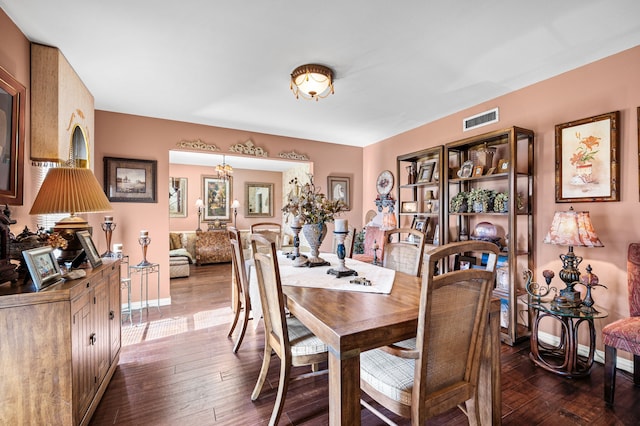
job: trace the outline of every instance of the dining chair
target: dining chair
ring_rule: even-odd
[[[421,276],[425,243],[425,234],[419,230],[408,228],[397,228],[384,231],[383,259],[382,266],[388,268],[418,277]]]
[[[228,231],[232,249],[232,264],[237,296],[235,306],[235,316],[228,334],[230,338],[238,323],[241,311],[244,311],[243,319],[240,330],[233,349],[233,353],[237,353],[245,334],[251,309],[249,290],[249,283],[246,270],[246,265],[242,240],[240,233],[235,227],[229,227]]]
[[[426,270],[423,274],[415,349],[403,349],[397,346],[395,355],[381,349],[375,349],[361,353],[361,389],[378,403],[400,416],[411,418],[411,424],[422,425],[426,419],[437,415],[457,406],[467,405],[463,409],[471,424],[480,424],[478,401],[478,385],[481,354],[484,345],[489,343],[487,329],[488,315],[499,248],[494,244],[482,241],[462,241],[441,246],[425,254]],[[469,252],[488,253],[486,269],[453,270],[436,275],[439,262],[452,260],[455,255]],[[381,412],[362,399],[360,403],[377,416],[388,422]]]
[[[318,365],[328,360],[327,346],[296,318],[285,314],[285,304],[277,258],[276,244],[260,234],[253,234],[251,240],[254,256],[254,263],[262,307],[265,331],[265,339],[263,361],[257,382],[251,396],[251,400],[255,401],[259,396],[265,381],[273,351],[280,359],[280,373],[277,394],[269,425],[277,424],[283,408],[289,382],[293,380],[298,380],[320,374],[326,374],[327,370],[318,371]],[[291,366],[312,366],[312,372],[290,377]]]
[[[605,346],[605,364],[604,397],[606,405],[610,407],[613,405],[615,389],[617,348],[633,354],[633,380],[635,386],[640,386],[640,243],[631,243],[628,248],[627,261],[627,280],[630,317],[621,319],[605,326],[602,330],[603,342]]]
[[[351,258],[353,254],[353,250],[354,246],[356,229],[349,224],[347,234],[344,241],[345,251],[345,255],[347,258]],[[332,244],[332,253],[336,253],[337,251],[338,242],[337,238],[334,233]]]
[[[250,230],[253,235],[257,233],[264,235],[268,239],[276,243],[276,247],[279,251],[282,246],[282,226],[280,223],[270,222],[261,222],[250,225]]]

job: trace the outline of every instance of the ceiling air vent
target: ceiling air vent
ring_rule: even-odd
[[[497,108],[463,119],[463,131],[467,131],[472,129],[494,123],[499,121],[499,110],[500,109]]]

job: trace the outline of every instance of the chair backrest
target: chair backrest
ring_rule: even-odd
[[[444,245],[428,252],[425,256],[426,270],[423,274],[416,346],[418,354],[415,365],[412,401],[412,418],[423,419],[427,416],[436,415],[470,399],[478,382],[480,359],[483,345],[488,344],[486,333],[490,300],[495,277],[496,262],[499,249],[495,244],[482,241],[464,241]],[[486,269],[453,270],[436,275],[440,261],[450,262],[456,254],[463,254],[467,252],[488,253]]]
[[[630,243],[628,250],[627,270],[628,284],[628,291],[630,314],[633,317],[640,316],[640,243]]]
[[[276,248],[280,251],[282,244],[282,226],[280,223],[270,222],[263,222],[259,223],[251,224],[250,229],[252,234],[261,234],[271,241],[276,242]]]
[[[353,250],[354,246],[356,229],[350,225],[348,227],[348,232],[346,236],[344,241],[345,251],[345,255],[347,258],[351,258],[353,254]],[[337,238],[334,233],[334,236],[332,242],[332,253],[336,253],[337,249],[338,242]]]
[[[229,237],[232,248],[232,265],[237,289],[245,294],[249,294],[249,285],[246,273],[244,253],[244,249],[242,243],[242,239],[239,231],[234,227],[228,228]]]
[[[383,260],[383,267],[392,269],[412,275],[417,276],[421,276],[425,241],[425,234],[419,230],[408,228],[397,228],[384,231]]]
[[[271,241],[260,234],[252,234],[251,239],[256,275],[259,289],[266,335],[275,351],[281,359],[291,362],[290,348],[285,313],[285,304],[282,289],[275,242]]]

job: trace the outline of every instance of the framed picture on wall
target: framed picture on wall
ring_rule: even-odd
[[[596,116],[561,124],[555,126],[556,196],[556,202],[619,201],[619,188],[620,176],[618,152],[619,148],[619,111],[614,111]]]
[[[187,217],[187,178],[181,178],[169,177],[169,216],[173,218],[182,218]]]
[[[274,217],[273,209],[274,183],[263,183],[247,182],[245,185],[245,217]]]
[[[2,160],[0,170],[0,204],[17,205],[23,205],[23,187],[25,120],[26,88],[4,69],[0,66],[0,135]]]
[[[108,157],[104,157],[104,187],[108,200],[114,202],[140,202],[157,203],[157,160],[151,160],[129,159],[124,158]]]
[[[346,210],[351,210],[350,201],[350,177],[328,176],[328,191],[327,195],[330,200],[342,200],[346,206]]]
[[[207,221],[212,220],[230,220],[230,207],[232,196],[232,176],[227,180],[212,176],[203,176],[202,186],[203,194],[202,199],[204,203],[204,209],[203,220]]]

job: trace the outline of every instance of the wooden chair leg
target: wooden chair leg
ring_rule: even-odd
[[[279,419],[281,415],[283,409],[289,382],[291,365],[291,360],[287,361],[286,359],[281,359],[280,375],[277,394],[275,403],[269,423],[269,426],[277,425]]]
[[[245,310],[242,325],[237,339],[235,345],[233,349],[233,353],[237,353],[242,342],[247,328],[249,317],[249,311],[245,307],[244,312]]]
[[[616,375],[616,365],[617,349],[611,346],[605,345],[605,357],[604,380],[604,397],[606,405],[610,407],[613,405],[614,399]],[[635,355],[634,360],[635,362]]]
[[[634,355],[634,360],[633,358],[634,364],[634,384],[636,387],[640,387],[640,355]]]
[[[269,366],[272,352],[272,349],[270,345],[265,345],[265,347],[262,366],[259,375],[258,379],[251,396],[251,400],[254,401],[257,399],[260,393],[267,376]]]
[[[229,330],[228,335],[227,337],[231,337],[234,330],[238,322],[239,317],[241,309],[240,303],[239,300],[236,304],[235,310],[235,314],[234,319]]]

